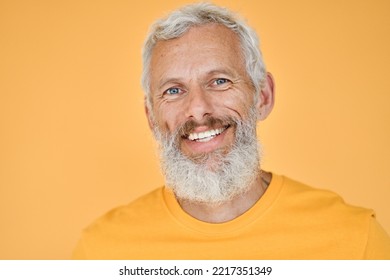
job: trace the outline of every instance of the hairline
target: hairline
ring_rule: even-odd
[[[234,13],[224,8],[202,3],[198,4],[194,4],[183,7],[201,5],[206,5],[208,9],[209,7],[219,9],[213,16],[216,15],[216,19],[212,20],[203,20],[203,22],[193,22],[197,20],[196,15],[191,14],[192,18],[186,20],[182,19],[187,25],[180,30],[178,29],[174,30],[175,35],[171,35],[166,39],[159,36],[158,29],[168,28],[164,26],[174,13],[182,12],[182,9],[176,10],[170,13],[167,17],[157,20],[152,27],[145,41],[143,49],[143,61],[142,86],[144,90],[146,106],[150,109],[152,108],[151,95],[150,80],[151,62],[154,49],[158,43],[179,38],[188,33],[190,29],[207,25],[214,24],[224,26],[237,35],[240,50],[240,54],[243,60],[245,71],[249,78],[254,89],[255,100],[257,99],[260,91],[264,84],[266,70],[259,46],[258,37],[255,31],[242,20]],[[254,57],[259,60],[254,63],[258,63],[259,69],[255,69],[256,66],[249,67],[247,59]],[[223,12],[228,13],[228,20],[223,18]],[[247,42],[248,38],[252,42]],[[255,53],[253,53],[253,49],[255,49]]]

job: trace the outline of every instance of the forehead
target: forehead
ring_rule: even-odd
[[[238,35],[224,25],[216,23],[210,23],[202,25],[190,27],[183,35],[179,37],[174,39],[158,41],[155,46],[153,52],[156,52],[159,48],[170,47],[178,45],[195,44],[200,41],[205,42],[209,44],[221,45],[226,45],[234,47],[239,47],[239,39]]]
[[[172,71],[181,71],[184,75],[183,71],[206,70],[207,67],[232,67],[237,69],[243,67],[242,51],[241,50],[239,36],[228,28],[220,24],[207,24],[200,26],[192,27],[185,33],[181,37],[165,41],[161,41],[157,42],[152,52],[151,63],[151,70],[152,80],[158,75],[167,74]]]
[[[237,51],[240,47],[240,41],[238,35],[228,28],[223,25],[214,23],[210,23],[204,25],[191,27],[181,36],[177,38],[168,40],[162,41],[157,42],[152,52],[152,58],[157,56],[162,52],[166,52],[174,47],[176,50],[185,49],[189,46],[193,51],[196,48],[205,49],[215,47],[228,50]]]

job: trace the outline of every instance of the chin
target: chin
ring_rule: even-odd
[[[230,149],[226,148],[220,148],[213,151],[205,153],[187,154],[182,152],[183,155],[190,160],[196,164],[200,165],[204,165],[208,170],[213,171],[217,171],[224,161],[227,154],[229,153]]]

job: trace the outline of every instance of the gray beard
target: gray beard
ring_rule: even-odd
[[[155,126],[154,133],[160,147],[160,155],[162,171],[165,177],[167,187],[171,188],[178,199],[197,203],[218,204],[230,201],[235,197],[243,194],[248,191],[252,183],[254,182],[260,171],[260,157],[261,145],[258,143],[256,133],[256,125],[257,119],[255,109],[250,108],[248,120],[244,121],[235,119],[236,131],[235,140],[233,145],[227,153],[219,150],[196,157],[196,160],[183,155],[179,147],[178,140],[179,129],[172,134],[167,134],[163,135],[160,130]]]

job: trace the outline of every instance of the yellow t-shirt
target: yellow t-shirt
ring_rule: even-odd
[[[172,192],[167,188],[160,188],[127,205],[114,209],[99,219],[85,230],[74,252],[73,258],[78,259],[390,259],[390,238],[376,221],[372,210],[346,205],[339,196],[331,192],[312,188],[282,176],[274,175],[266,192],[254,206],[242,215],[231,221],[219,224],[213,224],[200,221],[185,213],[177,202]]]

